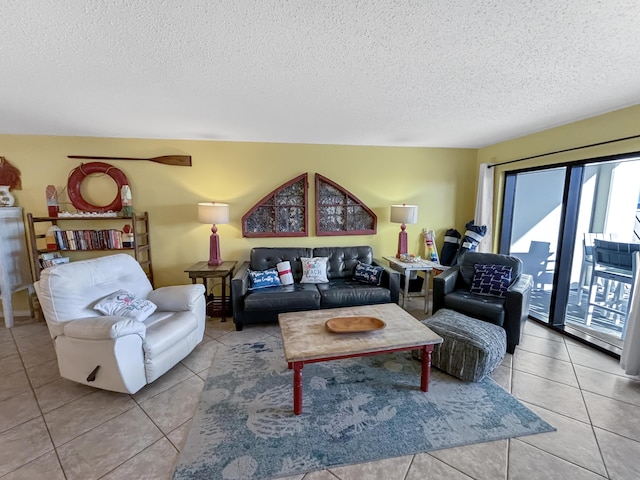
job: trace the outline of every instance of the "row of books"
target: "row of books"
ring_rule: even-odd
[[[69,262],[69,257],[64,257],[58,252],[48,252],[40,255],[40,263],[42,268],[52,267],[53,266]]]
[[[116,229],[105,229],[103,230],[59,230],[55,231],[56,242],[59,250],[93,250],[114,249],[133,248],[133,236]]]

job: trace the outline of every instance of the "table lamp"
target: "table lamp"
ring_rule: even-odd
[[[408,243],[406,229],[406,224],[413,224],[417,223],[418,215],[418,206],[402,204],[403,205],[392,205],[390,212],[390,221],[393,223],[401,223],[401,229],[398,240],[398,248],[396,256],[398,258],[402,255],[408,253]]]
[[[220,265],[222,261],[220,253],[220,247],[219,238],[216,225],[229,223],[229,204],[213,202],[198,203],[198,221],[201,223],[212,224],[210,239],[210,257],[207,265],[215,266]]]

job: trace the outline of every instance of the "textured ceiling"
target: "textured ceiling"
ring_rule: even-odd
[[[636,0],[372,0],[366,1],[344,0],[1,0],[0,7],[0,133],[334,144],[454,147],[480,147],[616,109],[640,103],[640,2]]]

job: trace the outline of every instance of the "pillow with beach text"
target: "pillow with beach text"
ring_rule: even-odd
[[[311,283],[315,284],[322,283],[328,283],[329,281],[327,277],[327,269],[328,257],[314,257],[312,258],[302,257],[300,258],[302,265],[303,275],[300,283]]]
[[[133,294],[124,290],[118,290],[99,301],[93,308],[106,316],[119,316],[132,318],[138,321],[143,321],[148,317],[156,310],[157,306],[149,300],[138,298]]]

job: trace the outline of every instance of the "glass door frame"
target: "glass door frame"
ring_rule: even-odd
[[[529,318],[611,355],[619,357],[621,350],[565,323],[570,291],[570,280],[576,239],[578,232],[578,218],[585,166],[601,163],[639,159],[640,151],[622,154],[592,158],[569,162],[543,165],[535,167],[504,171],[504,184],[502,204],[502,216],[498,252],[508,254],[511,240],[517,178],[517,174],[565,167],[566,171],[560,217],[560,225],[550,304],[549,319],[536,318],[530,314]]]

